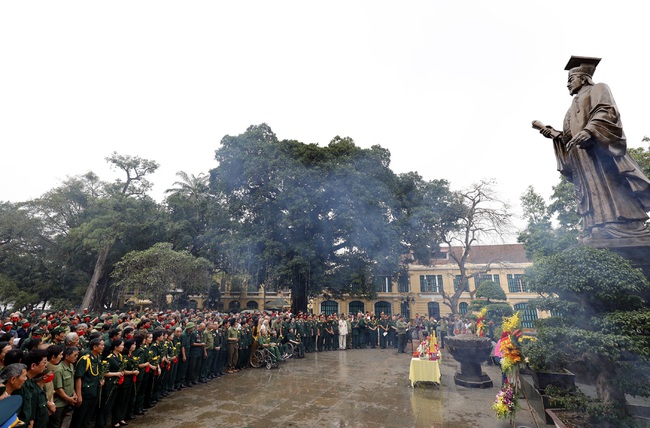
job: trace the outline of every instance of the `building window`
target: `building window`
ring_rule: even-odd
[[[461,275],[456,275],[454,278],[454,292],[456,292],[458,290],[460,282],[461,282]],[[462,291],[466,292],[469,292],[469,278],[467,278],[467,282],[465,285],[465,289]]]
[[[459,305],[459,314],[463,315],[467,313],[468,311],[468,303],[464,302],[461,302]]]
[[[389,302],[383,301],[379,301],[374,304],[375,311],[374,309],[375,315],[379,316],[382,311],[383,313],[388,315],[392,315],[392,306]]]
[[[376,291],[379,292],[383,292],[388,293],[392,292],[392,278],[389,276],[381,276],[376,278]]]
[[[410,320],[410,307],[409,302],[402,302],[401,304],[400,311],[401,315],[402,315],[408,320]]]
[[[537,310],[528,308],[527,303],[516,303],[514,307],[515,312],[520,311],[521,313],[521,324],[523,328],[534,328],[535,321],[538,319]]]
[[[236,300],[229,302],[229,311],[231,312],[238,311],[240,307],[240,302]]]
[[[256,301],[248,301],[247,304],[247,309],[258,309],[258,302]]]
[[[408,275],[400,275],[398,278],[398,292],[409,292],[409,279]]]
[[[338,303],[335,301],[329,300],[321,303],[321,313],[323,313],[328,316],[335,313],[338,313]]]
[[[441,293],[443,288],[443,275],[420,275],[420,282],[421,292],[432,292]]]
[[[518,292],[527,292],[528,290],[523,278],[523,274],[507,274],[508,290],[513,293]]]
[[[359,301],[353,301],[349,303],[349,313],[354,314],[355,316],[360,312],[365,313],[365,307],[363,302]]]
[[[428,305],[428,315],[429,317],[433,317],[437,320],[441,319],[440,318],[440,306],[438,302],[428,302],[427,307]]]
[[[476,288],[478,288],[480,284],[486,281],[492,281],[495,283],[500,285],[500,279],[498,274],[479,274],[475,276],[475,284]]]

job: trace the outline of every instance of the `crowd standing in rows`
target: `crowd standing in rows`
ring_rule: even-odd
[[[405,353],[407,339],[436,331],[443,347],[446,334],[460,331],[454,321],[416,316],[413,323],[398,315],[365,313],[320,315],[301,313],[255,311],[250,313],[226,314],[207,310],[201,311],[190,310],[157,312],[149,310],[94,316],[85,310],[81,313],[66,311],[51,313],[12,313],[4,322],[0,340],[0,382],[5,388],[0,399],[19,394],[23,400],[18,416],[27,426],[60,428],[68,417],[72,428],[97,428],[126,426],[131,419],[143,415],[171,392],[194,386],[251,367],[251,358],[256,349],[266,349],[275,364],[296,355],[300,359],[307,353],[370,348],[396,348],[398,353]],[[471,327],[457,324],[464,332]]]

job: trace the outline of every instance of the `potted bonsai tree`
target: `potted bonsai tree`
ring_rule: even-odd
[[[631,416],[626,401],[626,394],[644,396],[650,396],[650,380],[644,367],[650,357],[650,308],[644,298],[650,288],[648,281],[640,271],[632,267],[628,261],[608,250],[601,250],[588,247],[576,247],[537,260],[535,264],[527,273],[529,290],[539,293],[541,297],[530,302],[531,306],[552,312],[552,317],[537,322],[538,340],[524,351],[530,365],[541,370],[578,367],[593,379],[599,402],[608,412],[593,411],[600,417],[617,419],[617,424]]]

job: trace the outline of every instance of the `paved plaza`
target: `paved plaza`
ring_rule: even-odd
[[[500,385],[500,373],[496,367],[485,366],[484,370],[494,380],[495,387],[487,389],[469,389],[456,386],[452,376],[460,365],[443,349],[442,374],[442,386],[427,385],[410,388],[409,377],[410,354],[397,354],[394,349],[364,349],[306,354],[304,359],[290,360],[273,369],[248,369],[171,394],[145,415],[129,422],[131,427],[251,427],[255,428],[274,427],[351,427],[376,428],[380,427],[481,428],[508,428],[509,422],[496,420],[490,408]],[[516,426],[536,427],[525,400],[521,400],[522,408],[518,414]],[[537,422],[540,427],[547,427],[538,417]]]

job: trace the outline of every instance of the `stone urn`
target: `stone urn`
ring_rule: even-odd
[[[461,365],[460,372],[456,372],[454,378],[455,384],[470,388],[491,388],[494,384],[487,374],[482,371],[481,367],[481,363],[485,362],[492,350],[491,340],[488,338],[468,334],[464,335],[458,335],[446,338],[446,347],[449,352]]]

